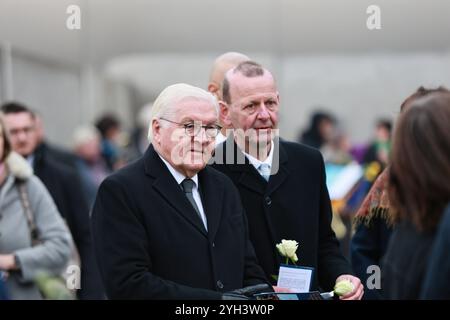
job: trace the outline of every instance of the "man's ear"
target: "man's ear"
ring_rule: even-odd
[[[230,106],[226,103],[223,101],[219,101],[219,108],[220,106],[219,115],[219,119],[222,124],[229,128],[232,127],[232,123],[230,117],[230,109],[229,111]]]
[[[152,142],[160,143],[160,134],[161,126],[158,120],[159,119],[153,119],[151,123],[152,136],[153,136]]]
[[[210,82],[208,85],[208,91],[210,92],[217,97],[217,93],[219,89],[219,87],[216,83]]]

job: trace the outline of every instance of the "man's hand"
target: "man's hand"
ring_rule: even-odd
[[[336,283],[340,282],[338,281],[346,280],[350,281],[353,285],[354,289],[352,291],[345,295],[340,297],[341,300],[361,300],[362,297],[364,292],[364,288],[359,278],[356,277],[351,275],[345,274],[340,276],[336,279]]]
[[[273,286],[273,288],[274,292],[279,293],[290,293],[295,292],[287,288],[277,287],[279,286]]]

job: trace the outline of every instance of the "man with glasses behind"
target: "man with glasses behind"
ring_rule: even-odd
[[[221,128],[217,124],[218,104],[213,95],[202,89],[184,84],[175,84],[164,89],[154,103],[150,121],[149,136],[151,144],[142,158],[108,177],[100,187],[94,207],[92,219],[94,243],[103,280],[108,297],[112,299],[219,299],[235,297],[233,290],[248,287],[239,293],[254,292],[255,286],[265,291],[270,290],[262,270],[257,263],[253,248],[249,241],[246,220],[237,189],[227,177],[209,166],[205,168],[215,145],[214,141]]]

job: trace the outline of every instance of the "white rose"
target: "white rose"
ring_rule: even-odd
[[[349,280],[345,279],[346,280],[342,280],[335,284],[334,291],[338,296],[342,296],[347,294],[353,291],[354,289],[354,285]]]
[[[283,239],[280,243],[276,245],[276,246],[279,251],[281,255],[287,257],[293,261],[296,262],[298,261],[298,256],[297,258],[296,252],[298,248],[298,242],[294,240],[287,240]]]

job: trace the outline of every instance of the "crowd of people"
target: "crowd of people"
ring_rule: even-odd
[[[339,298],[345,300],[376,299],[449,299],[450,261],[447,253],[450,242],[450,184],[446,181],[450,175],[450,92],[443,87],[429,90],[422,87],[404,101],[395,130],[389,120],[381,119],[376,123],[374,139],[365,148],[353,147],[334,115],[320,110],[312,116],[310,127],[299,136],[299,142],[289,142],[278,135],[278,119],[281,106],[276,80],[271,71],[243,54],[231,52],[218,56],[213,65],[207,90],[181,83],[166,87],[152,104],[147,105],[140,114],[139,127],[125,140],[119,118],[105,114],[92,125],[81,126],[74,131],[72,148],[70,152],[50,144],[45,137],[44,124],[39,114],[28,106],[17,102],[2,104],[0,123],[0,299],[47,299],[37,279],[41,271],[58,278],[77,255],[81,272],[80,285],[75,291],[78,299],[248,299],[261,292],[291,292],[290,288],[278,286],[275,277],[284,261],[275,246],[285,238],[299,243],[299,265],[313,269],[310,291],[333,291],[337,283],[347,280],[352,288]],[[353,220],[349,261],[331,224],[336,207],[332,205],[326,183],[326,163],[348,164],[358,161],[366,170],[365,181],[353,189],[344,206]],[[371,274],[367,272],[374,265],[381,270],[379,285],[369,285]]]

